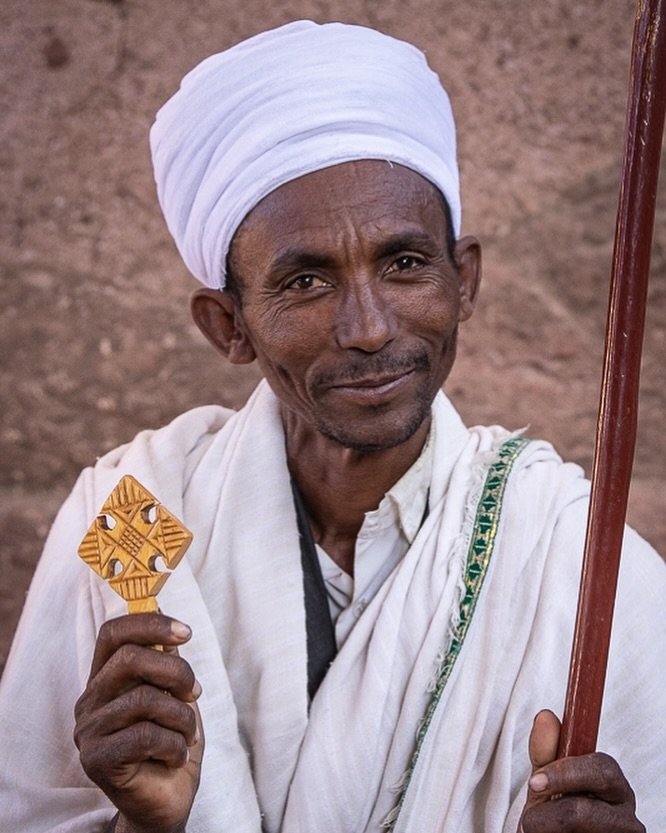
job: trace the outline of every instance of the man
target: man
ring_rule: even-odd
[[[213,345],[235,364],[258,360],[266,379],[237,415],[213,406],[186,413],[159,432],[146,432],[84,473],[54,526],[19,629],[0,702],[7,759],[2,785],[9,829],[133,833],[228,831],[485,831],[642,831],[630,781],[638,792],[638,814],[655,831],[665,819],[659,789],[664,731],[653,719],[665,696],[655,669],[663,668],[663,563],[634,533],[628,531],[602,734],[608,752],[557,761],[558,720],[564,695],[589,485],[545,443],[525,441],[498,428],[466,429],[440,390],[453,364],[459,325],[473,313],[480,275],[480,244],[462,236],[453,122],[446,94],[416,49],[364,28],[298,22],[258,36],[202,63],[160,113],[151,137],[158,190],[167,221],[187,265],[206,286],[193,295],[192,316]],[[111,488],[123,473],[132,473],[194,531],[192,548],[159,597],[164,614],[123,616],[123,607],[75,557],[77,545]],[[64,620],[44,634],[37,615],[49,602],[61,605]]]

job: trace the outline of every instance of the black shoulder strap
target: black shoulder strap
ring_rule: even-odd
[[[306,618],[308,693],[311,701],[314,696],[337,652],[334,628],[330,616],[326,590],[314,541],[300,491],[292,478],[292,488],[300,537],[301,561],[302,565]]]

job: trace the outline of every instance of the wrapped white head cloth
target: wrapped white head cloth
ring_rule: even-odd
[[[460,204],[454,121],[447,95],[419,49],[365,27],[335,23],[321,25],[308,21],[298,21],[258,35],[204,61],[184,77],[179,90],[158,112],[150,137],[159,200],[170,231],[188,268],[204,284],[217,288],[224,287],[226,259],[234,233],[249,211],[277,187],[308,173],[343,162],[361,159],[385,159],[415,170],[438,187],[449,203],[456,236],[460,228]]]

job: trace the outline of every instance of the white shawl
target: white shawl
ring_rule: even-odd
[[[204,689],[200,703],[207,741],[202,779],[187,833],[357,833],[380,830],[399,800],[397,788],[412,755],[417,730],[459,609],[462,573],[481,483],[506,431],[494,428],[465,429],[443,394],[435,402],[435,459],[428,518],[410,550],[364,612],[325,678],[308,715],[303,594],[299,545],[277,403],[264,382],[238,415],[215,407],[195,409],[160,431],[143,433],[84,472],[57,519],[37,571],[0,692],[2,833],[89,833],[100,829],[113,812],[103,795],[82,774],[71,738],[73,705],[85,685],[97,629],[106,618],[124,612],[123,603],[76,558],[78,542],[121,474],[132,473],[195,533],[192,547],[159,596],[162,610],[190,624],[195,635],[184,651]],[[529,770],[525,745],[533,716],[543,706],[561,713],[577,589],[588,486],[577,467],[562,463],[548,444],[533,442],[520,454],[508,483],[495,549],[472,623],[424,741],[394,829],[400,833],[515,833]],[[600,746],[619,759],[638,794],[639,817],[656,833],[666,820],[658,785],[663,774],[664,655],[663,562],[634,534],[628,532]]]

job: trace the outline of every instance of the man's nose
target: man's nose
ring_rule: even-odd
[[[390,304],[383,294],[381,286],[365,282],[345,288],[338,310],[337,331],[337,343],[344,349],[357,349],[368,353],[377,352],[395,337],[397,330],[397,318]]]

